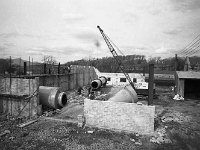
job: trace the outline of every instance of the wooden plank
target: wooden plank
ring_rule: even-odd
[[[22,128],[23,127],[27,126],[39,120],[37,119],[33,120],[30,120],[27,122],[17,125],[17,126]]]
[[[78,123],[78,121],[77,120],[69,119],[62,119],[50,117],[44,117],[40,118],[42,120],[46,120],[57,121],[71,123]]]
[[[0,113],[3,113],[3,100],[0,99]]]

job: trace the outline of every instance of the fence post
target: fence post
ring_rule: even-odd
[[[12,76],[11,72],[12,68],[12,59],[10,55],[10,65],[9,63],[10,67],[9,66],[10,70],[10,95],[12,95]],[[11,100],[11,115],[13,115],[12,110],[12,97]]]
[[[49,67],[49,74],[51,74],[51,69]]]
[[[175,71],[177,71],[177,65],[178,59],[177,58],[177,54],[175,54]]]
[[[143,76],[145,76],[145,66],[143,66]]]
[[[44,63],[43,73],[46,74],[46,64]]]
[[[149,64],[149,76],[148,91],[148,105],[152,105],[153,103],[154,88],[154,64]]]
[[[24,62],[24,75],[28,74],[27,73],[27,64],[28,63]]]
[[[58,68],[58,74],[60,74],[60,63],[59,61]]]
[[[18,69],[19,74],[19,78],[20,78],[21,72],[21,59],[20,57],[19,67],[19,71]]]

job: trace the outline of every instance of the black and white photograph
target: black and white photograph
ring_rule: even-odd
[[[0,150],[7,150],[200,150],[200,24],[200,0],[0,0]]]

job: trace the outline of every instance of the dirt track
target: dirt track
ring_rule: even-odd
[[[200,136],[200,101],[196,100],[192,100],[178,101],[173,100],[173,94],[169,87],[157,87],[156,91],[159,97],[154,100],[154,105],[156,106],[155,125],[155,134],[152,136],[144,136],[136,134],[129,134],[112,132],[107,130],[102,130],[94,128],[79,128],[76,124],[50,120],[41,120],[33,124],[23,128],[16,127],[17,122],[4,120],[5,118],[1,117],[0,129],[0,133],[6,130],[10,130],[10,133],[0,137],[0,145],[1,149],[188,149],[192,149],[196,150],[200,149],[200,144],[199,140]],[[80,106],[73,105],[77,108]],[[78,108],[77,111],[81,111]]]

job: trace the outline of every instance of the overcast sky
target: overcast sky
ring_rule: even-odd
[[[29,56],[37,61],[41,61],[44,55],[51,55],[62,63],[73,60],[85,58],[111,56],[111,55],[99,31],[95,26],[100,25],[103,30],[125,55],[140,54],[148,56],[174,56],[174,51],[183,48],[193,40],[200,32],[200,0],[0,0],[0,56],[5,58],[11,56],[16,58],[20,57],[27,60]]]

